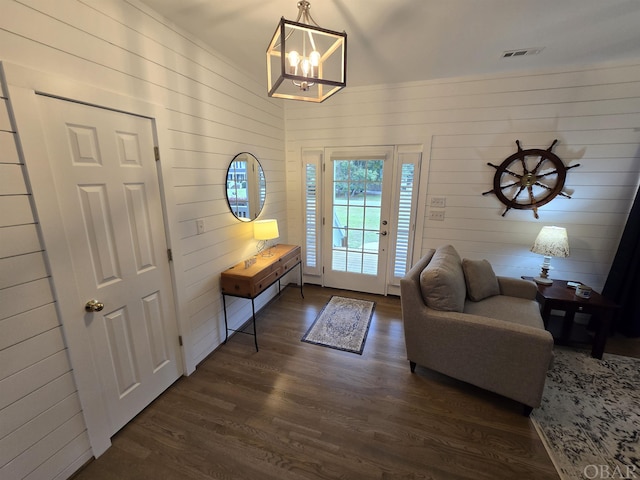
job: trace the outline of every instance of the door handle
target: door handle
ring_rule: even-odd
[[[103,310],[104,306],[104,304],[94,299],[88,301],[85,305],[85,311],[88,312],[92,312],[99,311]]]

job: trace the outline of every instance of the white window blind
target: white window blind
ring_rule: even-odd
[[[407,268],[411,235],[413,198],[415,165],[411,164],[402,164],[401,169],[397,216],[397,231],[394,264],[394,277],[401,278],[405,275]]]
[[[393,262],[390,268],[390,285],[399,285],[400,280],[410,268],[414,242],[418,192],[418,185],[421,156],[421,152],[411,151],[399,151],[398,156],[398,162],[396,166],[394,203],[393,210],[397,216],[396,233],[392,246]]]
[[[306,164],[305,208],[305,214],[306,220],[305,224],[306,230],[306,245],[307,249],[306,256],[306,266],[310,268],[317,268],[317,256],[316,254],[318,245],[316,227],[318,222],[317,213],[317,166],[313,164]]]
[[[323,150],[303,149],[302,154],[303,171],[301,180],[303,183],[302,194],[305,235],[304,248],[303,246],[304,274],[321,276],[321,262],[320,258],[322,218],[320,213],[321,203],[321,170],[323,154]]]

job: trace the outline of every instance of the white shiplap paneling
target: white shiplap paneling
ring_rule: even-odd
[[[226,168],[235,153],[246,150],[254,153],[262,161],[268,181],[266,215],[278,218],[285,225],[286,206],[285,183],[277,180],[284,177],[284,151],[283,110],[280,102],[267,99],[263,87],[248,79],[229,62],[137,2],[99,1],[80,2],[66,0],[54,6],[48,2],[28,1],[31,9],[15,3],[8,5],[7,15],[0,19],[2,43],[14,45],[4,55],[5,60],[17,62],[64,75],[74,71],[74,79],[165,106],[168,113],[167,131],[160,133],[172,157],[162,159],[170,165],[171,177],[168,181],[174,201],[170,229],[176,261],[179,303],[186,315],[191,309],[189,303],[197,299],[187,296],[193,285],[206,281],[211,291],[207,312],[214,331],[218,331],[221,323],[221,302],[215,288],[219,272],[253,252],[251,226],[237,222],[229,213],[224,196],[224,181]],[[220,343],[220,334],[210,337],[205,355]],[[195,219],[204,220],[205,234],[196,236]],[[194,358],[189,350],[187,360],[191,368],[204,357]],[[182,318],[183,333],[190,330],[190,318]],[[182,265],[182,253],[190,254],[188,267]],[[207,273],[193,275],[193,263]],[[188,351],[191,342],[202,342],[185,334]]]
[[[82,465],[91,455],[85,427],[79,405],[79,400],[49,282],[49,277],[26,182],[23,167],[18,156],[12,125],[8,124],[8,101],[0,103],[0,127],[6,131],[0,134],[0,371],[0,477],[10,479],[24,478],[38,469],[45,468],[50,479],[62,473],[71,465]],[[74,431],[68,431],[69,422],[64,418],[56,418],[60,402],[70,402],[76,405]],[[58,458],[58,466],[52,463],[50,458]],[[75,445],[73,451],[67,447],[71,444]]]
[[[604,283],[640,179],[640,62],[614,65],[601,65],[568,71],[549,71],[346,89],[326,103],[312,106],[288,103],[286,113],[288,172],[290,176],[290,225],[302,225],[301,190],[295,181],[300,178],[300,149],[309,147],[421,143],[431,146],[424,154],[421,187],[427,194],[427,206],[423,231],[418,233],[417,243],[425,249],[452,242],[463,257],[490,259],[497,274],[514,276],[538,274],[541,258],[528,251],[541,226],[553,224],[567,227],[570,237],[571,257],[552,261],[554,277],[580,280],[600,290]],[[526,148],[547,148],[555,138],[559,141],[553,151],[568,165],[582,165],[568,172],[565,190],[573,199],[558,198],[539,210],[540,219],[535,220],[531,211],[510,211],[502,218],[504,207],[493,195],[481,196],[491,188],[494,171],[486,162],[497,164],[516,151],[516,139]],[[428,220],[431,196],[446,197],[445,221]],[[293,227],[289,234],[293,242],[302,242],[303,232]]]
[[[158,135],[167,209],[167,229],[173,253],[180,327],[184,342],[186,366],[189,372],[224,339],[219,272],[255,252],[251,225],[239,222],[230,213],[224,196],[226,169],[236,152],[251,151],[261,160],[268,181],[265,215],[278,219],[286,236],[286,208],[283,110],[282,102],[267,99],[263,85],[257,84],[226,59],[135,0],[61,0],[53,3],[46,0],[26,0],[19,2],[3,1],[0,19],[0,60],[159,106],[165,111]],[[6,372],[12,372],[2,382],[2,405],[23,425],[4,433],[2,478],[66,478],[87,459],[89,437],[76,399],[73,395],[53,406],[45,404],[40,389],[70,374],[70,370],[49,284],[65,280],[47,277],[44,262],[49,252],[40,242],[37,225],[29,204],[30,192],[20,164],[7,112],[1,111],[0,120],[0,144],[0,175],[3,191],[12,195],[0,198],[0,260],[3,272],[0,290],[3,312],[0,329],[5,334],[0,352]],[[243,302],[230,302],[231,324],[243,323],[251,312]],[[58,423],[48,416],[23,422],[42,407],[65,410]],[[195,219],[203,219],[206,233],[197,236]],[[26,351],[47,351],[47,358],[30,357]],[[9,273],[21,269],[14,282]]]

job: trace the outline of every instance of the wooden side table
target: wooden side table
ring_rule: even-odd
[[[537,284],[537,294],[536,299],[541,307],[541,316],[547,329],[552,310],[560,310],[565,312],[560,342],[567,343],[570,337],[574,319],[576,313],[592,314],[596,325],[596,329],[591,352],[592,357],[601,359],[603,354],[609,333],[614,310],[620,307],[593,290],[589,299],[583,299],[575,295],[575,289],[567,286],[567,280],[554,280],[552,285]],[[531,281],[533,277],[521,277]]]
[[[258,346],[256,328],[256,316],[254,300],[270,286],[278,281],[278,291],[280,292],[280,278],[298,265],[300,270],[300,291],[303,298],[303,278],[300,246],[292,245],[278,244],[269,249],[270,256],[256,255],[255,262],[245,268],[245,262],[241,262],[221,273],[221,287],[223,303],[225,326],[225,344],[228,339],[228,331],[250,334],[254,336],[255,349],[258,351]],[[226,302],[226,296],[240,297],[251,300],[253,325],[253,333],[246,332],[242,329],[236,330],[228,328]]]

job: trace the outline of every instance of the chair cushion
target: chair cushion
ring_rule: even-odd
[[[467,290],[467,294],[470,300],[475,301],[480,301],[486,298],[500,294],[500,287],[496,276],[490,263],[486,260],[471,260],[466,258],[462,260],[462,266]]]
[[[465,309],[464,313],[483,316],[521,325],[544,329],[544,324],[540,312],[539,304],[535,300],[531,300],[515,297],[511,297],[502,295],[498,295],[486,299],[480,302],[467,301],[465,305]]]
[[[420,274],[420,285],[424,302],[429,307],[437,310],[463,312],[466,295],[466,287],[460,257],[452,245],[438,248],[429,263]]]

